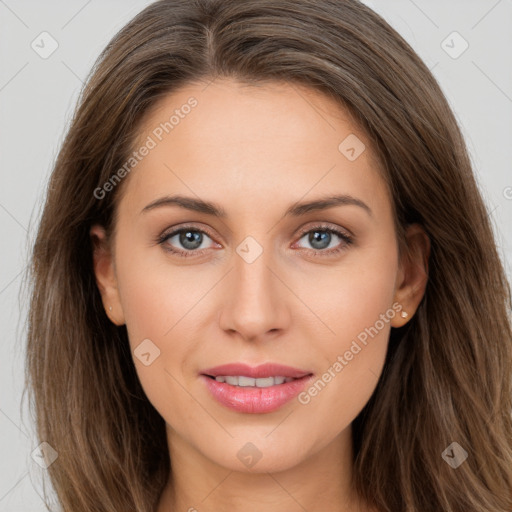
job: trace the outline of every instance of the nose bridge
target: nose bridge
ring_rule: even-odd
[[[237,331],[247,339],[259,337],[271,330],[282,328],[285,320],[285,303],[279,281],[270,269],[274,267],[275,258],[269,242],[265,248],[255,238],[247,237],[237,247],[233,255],[233,270],[227,283],[227,299],[224,303],[221,318],[223,328]]]

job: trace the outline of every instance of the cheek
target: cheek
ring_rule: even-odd
[[[182,422],[185,416],[183,411],[190,409],[190,397],[183,389],[182,373],[196,350],[196,341],[192,338],[196,326],[198,306],[201,300],[218,279],[206,267],[203,271],[196,267],[180,268],[170,263],[158,248],[150,251],[143,247],[136,247],[131,241],[131,237],[120,234],[117,241],[116,254],[116,270],[120,295],[131,351],[138,376],[145,393],[152,404],[168,422]],[[179,418],[173,417],[181,410]]]
[[[140,244],[140,247],[134,247],[120,235],[117,250],[117,275],[122,307],[132,347],[143,339],[148,338],[163,341],[171,338],[174,331],[190,309],[198,302],[206,290],[209,277],[199,270],[193,271],[181,269],[168,261],[160,248],[149,249]]]
[[[307,303],[318,315],[329,329],[331,341],[326,345],[333,349],[341,349],[347,341],[356,337],[367,328],[372,327],[392,305],[398,268],[398,255],[396,245],[383,236],[370,245],[349,250],[339,265],[327,271],[323,268],[319,268],[306,279],[302,279],[296,284],[302,288],[300,295],[307,298]]]
[[[331,417],[332,421],[326,428],[332,429],[333,435],[352,421],[366,404],[375,389],[386,357],[391,321],[397,312],[392,308],[397,268],[397,249],[392,243],[381,243],[370,249],[362,251],[333,278],[332,273],[326,282],[316,280],[315,293],[309,293],[310,304],[330,330],[319,342],[318,349],[322,356],[323,366],[318,377],[299,399],[304,406],[311,409],[311,416],[317,418]],[[330,290],[320,295],[319,289]]]

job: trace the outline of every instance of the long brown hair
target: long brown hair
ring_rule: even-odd
[[[164,421],[147,399],[137,378],[128,343],[126,328],[113,325],[105,314],[93,273],[90,225],[101,222],[111,232],[123,183],[100,199],[94,194],[123,164],[132,150],[142,116],[164,95],[190,82],[226,76],[251,82],[279,80],[305,85],[324,92],[353,114],[376,149],[382,171],[392,193],[399,242],[408,223],[421,223],[431,240],[428,285],[418,311],[405,327],[392,330],[385,367],[373,396],[354,422],[354,485],[361,496],[379,510],[389,512],[503,512],[512,510],[512,344],[510,287],[497,251],[487,209],[478,190],[460,129],[433,75],[402,37],[379,16],[357,0],[160,0],[147,7],[116,35],[101,54],[87,82],[53,170],[32,257],[26,376],[40,440],[48,442],[60,456],[47,470],[61,506],[65,512],[153,511],[171,472]],[[443,460],[442,453],[455,441],[468,453],[468,459],[455,470]]]

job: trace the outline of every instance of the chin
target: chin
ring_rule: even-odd
[[[212,452],[212,445],[208,446],[208,451],[203,451],[203,454],[216,464],[230,470],[245,473],[273,473],[288,470],[298,465],[307,458],[307,450],[303,443],[298,438],[295,442],[288,437],[288,443],[280,439],[268,440],[267,433],[260,437],[256,435],[252,436],[247,431],[243,438],[235,438],[228,440],[219,440],[214,447],[219,448]]]

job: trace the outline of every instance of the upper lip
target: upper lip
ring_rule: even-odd
[[[245,376],[253,378],[262,378],[279,376],[295,378],[301,378],[311,374],[312,372],[306,371],[299,369],[276,363],[268,363],[253,367],[243,363],[230,363],[210,368],[202,371],[202,374],[214,377],[221,376]]]

